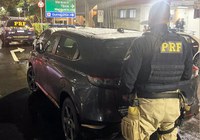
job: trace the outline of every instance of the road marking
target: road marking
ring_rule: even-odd
[[[19,60],[16,55],[15,52],[22,52],[26,49],[20,48],[16,48],[18,49],[12,50],[10,52],[12,56],[14,61],[19,62]]]

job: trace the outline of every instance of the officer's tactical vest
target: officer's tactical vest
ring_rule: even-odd
[[[150,87],[150,89],[146,89],[148,92],[151,88],[151,90],[154,91],[154,87],[149,85],[159,85],[160,89],[160,91],[165,90],[173,90],[177,88],[175,83],[179,82],[183,73],[184,69],[185,56],[183,52],[184,52],[184,48],[182,42],[180,38],[177,34],[173,33],[169,33],[165,36],[161,36],[155,35],[152,33],[147,32],[143,34],[148,36],[146,37],[151,37],[153,41],[154,46],[152,47],[154,48],[152,56],[151,65],[151,70],[147,83],[144,88],[146,88]],[[170,87],[168,85],[174,85]],[[157,90],[156,88],[155,91]]]

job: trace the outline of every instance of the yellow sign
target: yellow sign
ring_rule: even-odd
[[[15,21],[14,24],[14,26],[20,26],[24,27],[26,24],[26,22],[22,21]]]
[[[182,42],[166,42],[162,43],[160,51],[162,53],[182,53],[183,49],[182,51],[183,47],[182,49]]]

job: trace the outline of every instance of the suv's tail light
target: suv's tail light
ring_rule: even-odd
[[[199,69],[197,66],[193,65],[192,72],[193,70],[193,75],[191,76],[195,77],[198,77]]]
[[[96,77],[88,76],[88,79],[90,83],[96,86],[107,88],[114,88],[118,87],[119,78],[118,80],[118,78],[114,78],[110,79],[112,78],[108,78]]]

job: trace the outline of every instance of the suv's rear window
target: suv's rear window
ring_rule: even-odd
[[[102,42],[100,41],[95,43],[96,46],[95,47],[91,47],[87,55],[89,58],[88,62],[84,64],[88,64],[83,72],[84,71],[90,75],[102,77],[116,77],[120,75],[120,72],[122,63],[127,51],[131,44],[134,38],[124,38],[122,39],[117,39],[105,40]]]
[[[7,27],[26,27],[24,26],[32,27],[31,23],[29,21],[19,20],[9,20],[7,24]]]
[[[133,39],[134,38],[127,38],[129,39],[124,39],[112,40],[105,42],[105,47],[106,45],[105,51],[104,53],[106,54],[108,59],[112,59],[113,57],[116,58],[122,59],[124,58],[124,54],[125,54],[127,50],[130,46]]]
[[[90,55],[94,61],[99,61],[106,60],[104,61],[104,65],[108,62],[119,61],[123,60],[124,56],[125,56],[126,52],[130,46],[132,41],[135,38],[125,38],[121,39],[117,39],[105,40],[101,42],[97,42],[95,47],[92,51]]]

